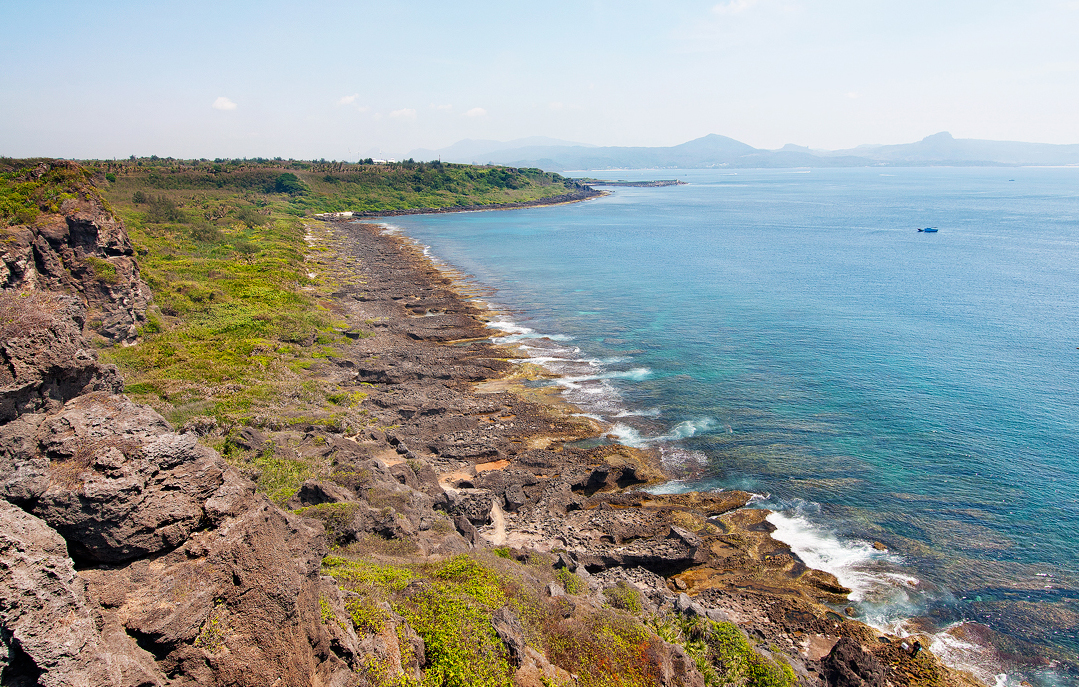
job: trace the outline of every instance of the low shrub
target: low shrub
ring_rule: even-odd
[[[625,611],[633,615],[640,615],[642,612],[641,596],[639,591],[620,579],[615,586],[604,588],[603,593],[609,605],[613,608]]]
[[[110,285],[118,283],[119,279],[118,273],[115,266],[106,260],[92,256],[85,256],[84,261],[90,268],[96,280]]]

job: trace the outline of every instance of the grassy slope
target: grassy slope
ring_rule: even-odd
[[[312,280],[310,258],[320,250],[305,244],[305,226],[317,227],[319,223],[305,218],[312,213],[343,210],[376,210],[510,202],[560,195],[573,188],[559,177],[532,170],[425,164],[367,165],[241,161],[212,163],[144,159],[133,161],[99,163],[103,173],[113,175],[105,194],[125,223],[139,254],[143,274],[154,291],[157,310],[139,346],[108,350],[103,357],[121,367],[132,395],[160,410],[177,425],[196,415],[211,415],[223,424],[246,423],[258,416],[288,414],[322,422],[358,424],[366,421],[352,408],[356,399],[306,378],[302,372],[316,359],[332,354],[344,323],[334,320],[332,303],[324,297],[336,289],[333,280],[348,277],[321,272]]]

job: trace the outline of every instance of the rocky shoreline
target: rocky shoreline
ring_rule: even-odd
[[[766,511],[745,507],[751,495],[737,491],[709,494],[655,495],[633,489],[671,478],[656,454],[616,445],[584,450],[569,446],[573,440],[599,435],[606,429],[562,404],[553,392],[524,383],[544,372],[508,361],[525,356],[512,346],[497,346],[483,323],[492,316],[475,305],[410,242],[369,224],[339,223],[334,226],[352,256],[360,255],[367,282],[359,291],[338,293],[351,318],[374,322],[377,335],[357,343],[367,358],[350,369],[358,380],[376,385],[370,398],[380,421],[396,426],[387,436],[397,455],[381,454],[390,463],[420,460],[433,467],[459,531],[473,545],[547,553],[599,591],[619,581],[638,586],[658,611],[681,606],[715,619],[731,620],[787,658],[805,684],[916,684],[929,673],[959,685],[969,678],[950,672],[925,653],[914,659],[903,649],[904,639],[886,636],[832,609],[845,606],[846,591],[831,574],[807,568],[786,545],[771,538]],[[841,652],[853,652],[868,672],[855,682],[835,681],[826,676],[829,657],[838,645]],[[877,671],[885,681],[870,679]]]
[[[142,320],[149,294],[122,226],[88,190],[33,226],[9,228],[3,254],[0,411],[0,682],[15,685],[380,685],[386,673],[419,682],[435,651],[397,611],[429,592],[418,582],[397,589],[402,606],[365,601],[352,560],[420,567],[490,550],[522,561],[570,627],[630,595],[625,611],[644,617],[702,618],[735,624],[773,664],[783,664],[805,685],[974,685],[973,679],[945,668],[928,650],[914,656],[901,638],[880,633],[832,608],[842,608],[847,591],[828,573],[809,569],[783,544],[769,537],[771,527],[743,492],[658,496],[636,489],[668,478],[655,455],[616,445],[577,449],[571,443],[605,431],[548,392],[527,383],[545,372],[513,361],[522,354],[492,341],[487,312],[468,299],[414,245],[373,225],[339,222],[309,226],[312,270],[341,285],[324,304],[345,324],[339,344],[306,374],[352,391],[367,422],[359,427],[288,416],[255,418],[248,426],[220,428],[208,418],[194,418],[176,431],[157,412],[128,400],[116,368],[99,364],[88,335],[130,342]],[[489,619],[518,685],[571,684],[579,680],[529,643],[513,610],[505,605]],[[647,661],[655,685],[704,685],[704,675],[677,643],[649,635]],[[313,472],[282,508],[259,492],[249,456],[306,466]],[[88,265],[117,278],[92,280]]]

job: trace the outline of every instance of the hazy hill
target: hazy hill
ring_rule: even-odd
[[[493,141],[464,141],[439,151],[413,151],[412,158],[423,159],[441,155],[442,161],[463,162],[481,161],[519,167],[536,167],[550,171],[633,168],[705,168],[720,167],[743,168],[834,167],[951,165],[1009,166],[1014,165],[1060,165],[1079,164],[1079,145],[1063,145],[953,138],[948,132],[941,132],[914,143],[882,146],[867,145],[847,150],[825,151],[789,144],[778,150],[758,149],[730,138],[712,134],[679,145],[666,147],[596,147],[539,138],[518,140],[501,144]]]
[[[507,141],[464,139],[450,146],[436,150],[420,148],[410,151],[406,157],[419,161],[440,160],[444,162],[483,163],[490,161],[489,156],[495,152],[540,147],[577,147],[592,148],[591,144],[586,144],[540,136],[536,136]]]
[[[1079,145],[1064,145],[972,139],[955,139],[949,132],[940,132],[914,143],[882,146],[863,146],[853,150],[834,152],[838,154],[866,157],[873,160],[894,163],[942,163],[1008,165],[1056,165],[1079,164]]]

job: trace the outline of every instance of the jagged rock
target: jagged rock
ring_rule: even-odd
[[[205,416],[195,416],[186,421],[180,429],[178,433],[185,434],[192,433],[198,436],[205,436],[217,429],[218,425],[216,418]]]
[[[109,212],[93,190],[85,185],[74,190],[77,197],[65,200],[58,213],[40,215],[33,227],[8,228],[8,240],[0,248],[0,286],[6,289],[25,290],[48,290],[76,295],[87,314],[78,324],[114,342],[130,342],[138,338],[138,328],[146,319],[145,313],[150,299],[150,290],[141,278],[132,247],[122,223]],[[75,167],[74,163],[58,161],[44,164],[48,166]],[[99,274],[97,270],[107,263],[107,272]]]
[[[415,479],[414,483],[408,486],[422,492],[432,498],[434,507],[443,510],[449,509],[450,499],[440,484],[437,473],[427,461],[419,459],[410,461],[407,466],[413,474]]]
[[[507,606],[503,606],[493,613],[491,624],[507,649],[511,665],[515,668],[514,684],[531,687],[542,687],[547,684],[572,684],[576,682],[569,673],[550,663],[548,659],[526,643],[523,628],[514,611]]]
[[[294,509],[328,503],[339,503],[357,500],[355,495],[347,489],[331,482],[322,482],[315,480],[307,480],[302,484],[297,492],[287,503],[289,508]]]
[[[507,648],[511,664],[516,667],[520,667],[525,655],[524,649],[527,645],[524,636],[524,631],[515,613],[508,606],[503,606],[493,613],[491,622],[496,632]]]
[[[99,634],[83,582],[77,575],[69,558],[65,541],[41,520],[4,501],[0,501],[0,620],[3,630],[0,634],[0,670],[4,684],[23,684],[50,687],[148,686],[165,684],[164,676],[155,667],[152,659],[125,636],[104,638]]]
[[[528,498],[520,484],[514,484],[507,487],[504,496],[507,510],[511,512],[518,512],[522,507],[528,503]]]
[[[422,682],[422,667],[426,661],[426,648],[423,640],[401,616],[395,612],[387,602],[380,602],[379,607],[383,612],[386,619],[383,629],[379,632],[361,637],[358,644],[361,654],[380,662],[385,673],[391,675],[403,674],[416,683]]]
[[[535,512],[541,517],[557,517],[566,515],[569,511],[579,509],[584,500],[579,494],[575,494],[568,483],[560,480],[553,480],[546,483],[530,509]]]
[[[105,603],[105,621],[118,623],[155,657],[158,666],[179,684],[226,685],[307,684],[333,684],[334,676],[348,674],[350,659],[360,653],[335,590],[319,577],[320,562],[327,551],[319,524],[285,513],[261,496],[250,495],[239,516],[226,518],[219,527],[195,533],[183,548],[153,560],[142,559],[118,568],[101,568],[85,571],[91,592]],[[323,618],[328,607],[337,620]]]
[[[694,601],[686,593],[680,593],[677,598],[675,605],[676,610],[680,613],[692,617],[707,617],[707,611],[702,605]]]
[[[213,451],[198,444],[194,436],[162,433],[169,426],[159,415],[120,396],[96,393],[81,396],[67,403],[63,411],[43,422],[39,434],[42,453],[50,459],[51,483],[36,499],[32,512],[66,537],[72,556],[86,561],[117,562],[169,550],[182,544],[206,517],[202,506],[224,482],[226,465]]]
[[[229,441],[234,445],[243,450],[256,452],[260,452],[266,447],[267,437],[260,431],[251,427],[244,427],[229,437]]]
[[[454,518],[454,525],[462,537],[471,544],[475,545],[479,539],[479,535],[478,531],[469,518],[464,515],[456,515]]]
[[[449,512],[454,516],[461,515],[465,517],[474,525],[481,526],[487,524],[490,520],[491,510],[496,498],[490,491],[482,489],[457,489],[451,497],[452,501]]]
[[[585,540],[573,548],[579,564],[597,570],[618,566],[623,567],[640,567],[662,575],[671,575],[704,561],[705,553],[700,546],[700,539],[678,527],[671,527],[668,536],[636,539],[621,545],[615,544],[602,538]]]
[[[703,675],[697,667],[694,661],[680,645],[662,642],[652,649],[652,657],[658,669],[659,684],[668,687],[704,687],[706,683]]]
[[[26,414],[4,425],[0,425],[0,496],[13,503],[26,504],[35,499],[47,489],[50,481],[49,462],[47,457],[39,455],[37,437],[38,426],[45,420],[45,414]]]
[[[66,401],[81,394],[93,391],[120,392],[123,385],[114,367],[98,365],[95,353],[86,346],[80,332],[84,310],[73,297],[33,294],[23,295],[8,291],[0,293],[0,309],[4,314],[4,323],[0,330],[0,355],[7,364],[0,366],[0,423],[8,422],[25,413],[53,411]]]
[[[884,669],[876,658],[864,650],[858,642],[848,637],[841,637],[827,656],[820,661],[826,683],[832,687],[880,687],[886,684]]]

